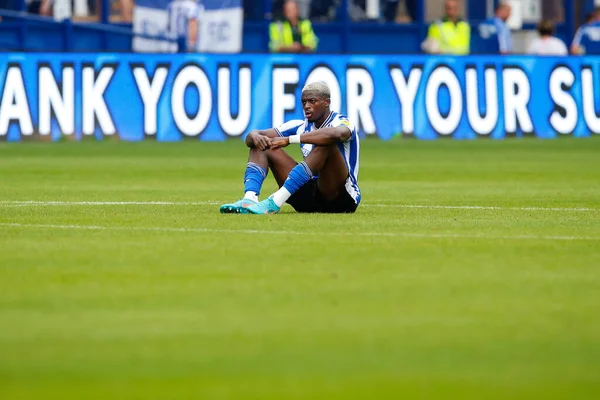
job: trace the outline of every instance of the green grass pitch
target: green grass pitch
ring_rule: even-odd
[[[219,215],[218,205],[240,197],[247,151],[241,142],[211,143],[101,142],[0,144],[0,399],[7,399],[521,399],[600,399],[600,137],[586,139],[478,141],[362,141],[360,182],[364,201],[355,215],[297,215],[287,206],[276,216]],[[276,189],[270,174],[262,196]]]

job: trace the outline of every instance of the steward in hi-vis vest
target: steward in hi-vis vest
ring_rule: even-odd
[[[284,19],[280,21],[275,21],[270,24],[270,51],[275,52],[294,53],[313,52],[316,48],[318,40],[312,28],[312,23],[308,20],[299,18],[298,8],[295,1],[289,0],[284,5]]]

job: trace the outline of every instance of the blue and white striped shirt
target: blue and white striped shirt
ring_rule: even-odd
[[[345,126],[350,130],[351,134],[350,138],[346,141],[337,145],[338,149],[344,158],[349,172],[349,176],[345,186],[348,193],[358,205],[360,203],[361,195],[358,183],[359,164],[360,140],[355,127],[345,115],[332,111],[323,124],[321,128]],[[280,136],[287,137],[294,135],[299,135],[317,130],[314,124],[305,119],[303,120],[291,120],[275,128],[275,130]],[[301,143],[300,147],[304,158],[308,157],[314,146],[311,144]]]
[[[505,53],[509,53],[513,51],[511,31],[503,20],[497,17],[493,17],[482,22],[478,27],[479,36],[474,38],[473,52],[482,54]]]
[[[585,54],[600,54],[600,21],[596,21],[583,25],[578,29],[574,37],[572,45],[576,47],[581,47]]]
[[[509,53],[513,52],[512,35],[510,29],[505,22],[500,18],[496,17],[493,18],[493,22],[497,29],[497,32],[499,44],[499,49],[501,53]]]

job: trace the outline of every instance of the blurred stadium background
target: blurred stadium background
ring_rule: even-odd
[[[0,11],[5,21],[0,27],[2,34],[1,48],[9,50],[84,51],[131,51],[134,32],[160,36],[166,34],[165,26],[159,21],[160,15],[145,19],[140,15],[140,8],[167,9],[168,0],[94,0],[1,0]],[[310,18],[319,39],[318,53],[375,53],[414,54],[421,51],[420,44],[425,37],[429,23],[444,16],[444,0],[300,0],[298,4],[301,18]],[[524,54],[528,41],[534,37],[536,25],[543,19],[556,23],[558,37],[570,45],[577,29],[598,4],[595,0],[517,0],[510,2],[513,7],[512,27],[515,38],[515,52]],[[243,52],[268,52],[269,34],[268,23],[282,17],[283,1],[244,0],[228,2],[243,7]],[[499,0],[467,0],[457,2],[460,15],[474,27],[493,15]],[[55,16],[52,18],[36,18],[37,14]],[[473,28],[473,36],[479,36],[478,30]]]

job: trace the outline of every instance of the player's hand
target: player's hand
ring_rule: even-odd
[[[255,147],[262,151],[269,149],[271,147],[270,140],[269,138],[258,133],[254,133],[252,136],[253,143]]]
[[[270,148],[273,150],[288,146],[289,144],[289,138],[287,137],[277,137],[275,138],[271,138],[270,141]]]

